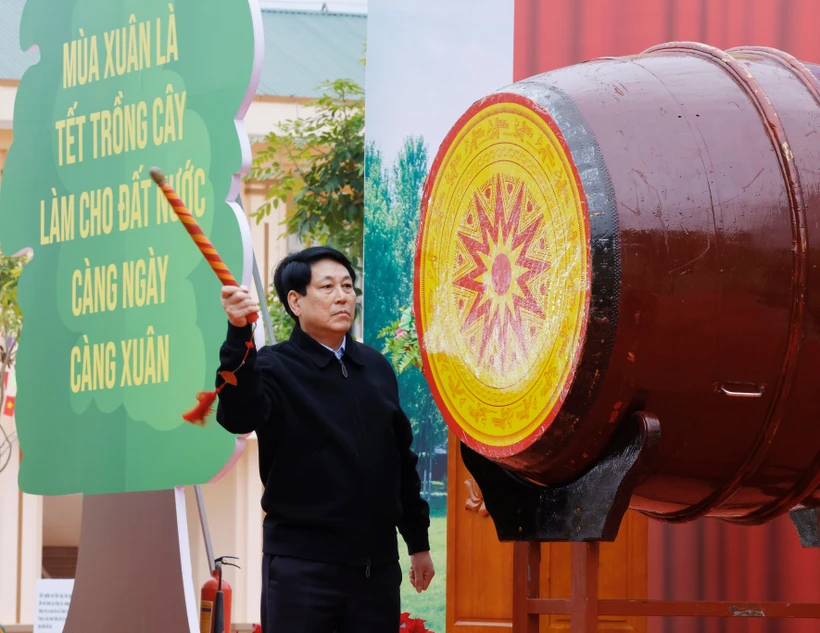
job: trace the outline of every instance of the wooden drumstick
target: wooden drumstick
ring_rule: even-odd
[[[155,167],[150,170],[151,176],[163,192],[170,205],[202,254],[208,262],[213,271],[225,286],[239,286],[226,265],[191,213],[177,194],[167,181],[162,171]],[[247,317],[248,323],[254,323],[258,318],[258,313],[254,312]]]
[[[222,283],[227,286],[239,286],[236,281],[210,241],[204,233],[194,217],[168,182],[160,169],[153,167],[150,172],[153,179],[163,192],[170,205],[198,248]],[[218,393],[227,385],[237,385],[237,379],[235,373],[244,364],[250,350],[253,346],[253,338],[246,344],[247,350],[243,359],[237,370],[219,372],[223,381],[214,391],[202,391],[197,394],[197,405],[192,409],[184,413],[182,417],[186,421],[199,426],[204,425],[207,416],[212,412],[212,408]],[[258,320],[258,313],[254,312],[246,318],[249,324]]]

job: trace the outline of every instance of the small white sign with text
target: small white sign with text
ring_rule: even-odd
[[[37,581],[37,595],[33,633],[62,633],[67,616],[74,584],[74,579],[42,579]]]

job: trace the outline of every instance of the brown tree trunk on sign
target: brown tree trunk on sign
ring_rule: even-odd
[[[64,633],[148,633],[195,633],[198,629],[198,607],[191,576],[191,567],[183,488],[172,490],[84,496],[81,539],[74,587]]]

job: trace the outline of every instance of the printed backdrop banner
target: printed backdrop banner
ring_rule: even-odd
[[[409,3],[404,0],[370,0],[368,9],[367,110],[365,220],[364,341],[380,349],[392,338],[399,340],[412,325],[414,255],[422,190],[434,156],[449,130],[474,101],[511,83],[513,74],[513,0],[426,0]],[[418,470],[423,482],[423,492],[431,507],[431,552],[438,573],[429,590],[418,596],[406,581],[402,584],[402,609],[412,617],[426,619],[428,628],[438,633],[445,631],[447,443],[447,428],[431,396],[426,382],[410,357],[402,357],[402,345],[392,345],[392,359],[402,370],[399,376],[402,404],[412,422],[415,436],[414,449],[420,456]],[[379,336],[386,327],[391,333]]]
[[[8,154],[0,198],[0,232],[4,253],[34,252],[20,279],[19,299],[24,318],[17,368],[19,388],[14,410],[23,458],[19,479],[20,489],[30,494],[109,493],[155,490],[208,482],[237,457],[238,441],[212,421],[203,429],[183,422],[182,416],[202,389],[212,389],[226,322],[219,298],[221,285],[148,174],[153,165],[162,169],[236,277],[249,286],[252,254],[246,220],[235,202],[241,172],[249,167],[250,149],[241,121],[253,97],[262,59],[261,13],[253,0],[28,0],[22,18],[20,42],[24,50],[37,47],[40,59],[22,77],[15,104],[13,144]]]

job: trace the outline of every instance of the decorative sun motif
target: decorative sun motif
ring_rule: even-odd
[[[543,217],[534,207],[526,185],[519,178],[497,176],[472,193],[472,203],[457,233],[460,243],[457,249],[455,286],[459,288],[459,306],[463,319],[460,331],[469,338],[474,357],[478,362],[503,371],[528,358],[538,319],[545,319],[544,302],[547,286],[544,276],[550,266],[547,259]],[[533,257],[533,250],[538,251],[538,257]]]
[[[591,274],[588,257],[589,233],[583,192],[571,155],[556,123],[542,107],[518,95],[498,93],[476,103],[444,140],[428,179],[421,208],[414,285],[418,334],[425,375],[440,411],[460,440],[486,456],[510,457],[540,438],[559,412],[573,380],[585,334]]]

